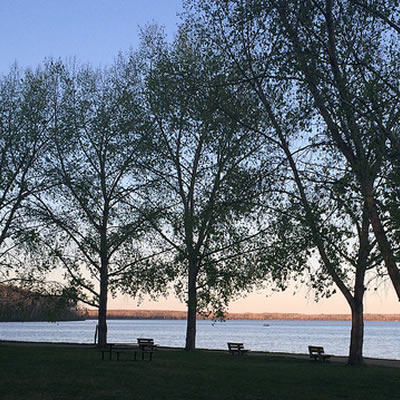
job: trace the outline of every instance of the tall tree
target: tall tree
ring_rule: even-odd
[[[158,282],[155,276],[141,273],[150,268],[147,251],[141,246],[146,230],[146,216],[135,214],[133,206],[138,200],[136,194],[144,179],[137,163],[148,131],[151,127],[147,122],[142,107],[141,88],[141,76],[139,59],[133,55],[127,64],[120,59],[109,69],[97,72],[87,67],[77,68],[67,68],[59,63],[54,63],[51,103],[52,112],[52,147],[47,158],[47,169],[53,183],[49,190],[37,197],[33,208],[44,226],[41,237],[51,259],[65,271],[65,278],[76,290],[79,300],[98,309],[99,346],[107,342],[107,302],[109,294],[115,294],[117,290],[128,290],[133,295],[142,287],[144,291],[153,289]]]
[[[195,12],[194,25],[203,41],[209,41],[226,59],[231,69],[239,71],[240,79],[226,81],[226,85],[245,86],[248,91],[248,99],[252,99],[254,93],[258,98],[258,102],[247,100],[264,111],[266,123],[263,128],[263,135],[276,150],[276,157],[281,159],[281,168],[277,170],[277,201],[275,223],[277,229],[277,240],[270,242],[270,249],[265,251],[271,267],[275,266],[284,274],[290,270],[288,252],[298,252],[300,263],[291,264],[299,275],[307,267],[307,253],[316,249],[320,258],[320,269],[311,270],[311,283],[318,291],[329,294],[328,284],[333,281],[345,297],[352,311],[353,320],[349,362],[355,364],[362,362],[363,326],[363,300],[366,271],[376,266],[375,246],[370,233],[370,223],[366,199],[358,195],[360,188],[357,180],[353,178],[334,142],[327,138],[323,119],[313,110],[312,96],[302,91],[305,84],[292,65],[297,63],[287,56],[290,50],[287,40],[277,33],[274,4],[238,0],[227,2],[217,0],[199,3],[187,2],[188,10],[193,6]],[[242,125],[251,126],[246,115],[235,115]],[[288,242],[289,236],[292,240],[292,251]]]
[[[175,271],[177,293],[186,300],[187,308],[186,350],[193,350],[195,346],[197,313],[211,311],[218,315],[223,312],[229,300],[245,289],[253,277],[256,249],[250,238],[257,233],[248,222],[259,182],[256,167],[259,163],[260,136],[252,134],[219,111],[219,104],[223,101],[229,103],[230,93],[218,84],[225,72],[220,69],[220,60],[216,58],[190,36],[188,27],[182,27],[174,43],[170,46],[158,42],[157,58],[151,62],[147,82],[147,93],[150,112],[157,128],[153,139],[154,157],[147,165],[148,174],[159,181],[159,186],[148,192],[148,203],[159,209],[163,216],[154,228],[162,239],[176,251],[168,260]],[[246,107],[244,102],[237,101],[229,104],[232,113],[236,107]]]
[[[365,201],[370,221],[390,278],[397,294],[400,299],[400,273],[396,253],[397,246],[385,224],[385,213],[381,205],[385,200],[385,190],[381,183],[387,179],[384,169],[388,139],[392,147],[397,141],[399,122],[399,100],[398,96],[399,68],[399,49],[398,32],[393,24],[399,11],[398,4],[390,8],[386,7],[385,13],[379,13],[379,7],[373,7],[378,13],[372,13],[370,8],[360,7],[367,2],[323,0],[319,1],[292,2],[282,1],[274,6],[276,14],[276,31],[281,33],[288,41],[289,50],[286,54],[286,59],[296,60],[291,66],[305,84],[305,88],[312,96],[315,106],[327,128],[327,134],[334,142],[345,158],[358,182],[359,188]],[[386,1],[379,4],[388,6]]]

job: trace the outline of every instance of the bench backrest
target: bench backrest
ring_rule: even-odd
[[[154,339],[150,338],[137,338],[137,343],[140,345],[154,345]]]
[[[244,347],[243,343],[239,343],[227,342],[229,351],[239,351],[244,349]]]
[[[309,351],[310,355],[317,355],[324,354],[324,348],[321,346],[308,346]]]

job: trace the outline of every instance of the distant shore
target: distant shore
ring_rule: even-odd
[[[225,320],[307,320],[314,321],[318,320],[325,321],[351,321],[351,314],[312,314],[290,313],[248,313],[229,313],[225,315]],[[186,319],[186,311],[158,310],[108,310],[107,319],[155,319],[178,320],[182,320]],[[363,318],[367,321],[400,321],[400,314],[376,314],[366,313]],[[86,318],[91,319],[97,318],[97,310],[86,310],[87,313]],[[212,320],[214,316],[205,317],[198,314],[198,320]]]

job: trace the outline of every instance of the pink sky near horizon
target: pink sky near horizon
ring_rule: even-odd
[[[235,313],[253,312],[258,313],[293,313],[316,314],[350,314],[350,309],[342,294],[337,293],[328,299],[322,299],[318,302],[315,302],[312,292],[308,293],[304,289],[299,291],[293,296],[293,289],[289,289],[285,292],[269,294],[266,291],[262,292],[253,293],[244,298],[232,302],[229,307],[229,311]],[[393,289],[388,284],[376,291],[367,291],[365,296],[364,307],[364,313],[393,314],[400,314],[400,304],[396,297]],[[169,299],[161,299],[157,302],[146,299],[138,306],[137,301],[124,295],[120,295],[115,299],[110,299],[108,309],[131,309],[154,310],[163,310],[186,311],[186,306],[170,294]]]

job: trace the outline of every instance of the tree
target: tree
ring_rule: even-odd
[[[386,5],[385,13],[374,14],[369,7],[360,7],[360,2],[338,2],[328,0],[298,3],[292,8],[282,2],[276,11],[283,32],[291,44],[291,55],[296,61],[296,69],[305,83],[306,90],[311,94],[317,109],[327,127],[327,135],[331,138],[346,160],[357,182],[358,190],[364,200],[367,213],[390,279],[397,294],[400,299],[400,274],[398,264],[398,244],[395,238],[397,216],[392,201],[398,196],[398,190],[387,190],[386,186],[394,188],[393,173],[399,160],[393,157],[399,123],[398,76],[398,32],[390,21],[395,21],[399,6],[392,3],[389,9],[386,2],[380,2],[379,6]],[[312,5],[313,13],[308,11]]]
[[[225,72],[220,69],[221,61],[192,38],[187,27],[182,27],[171,47],[159,41],[153,45],[156,57],[149,61],[149,72],[147,80],[147,93],[149,109],[156,128],[153,139],[153,157],[147,164],[147,174],[160,183],[147,192],[148,203],[163,216],[153,227],[163,241],[175,250],[165,262],[175,270],[175,291],[186,300],[187,312],[186,350],[193,350],[195,346],[197,312],[213,311],[215,316],[221,315],[230,300],[254,281],[257,249],[251,240],[257,233],[249,222],[258,188],[257,168],[261,136],[250,133],[219,110],[219,103],[225,102],[233,114],[237,107],[244,108],[245,102],[230,103],[231,93],[218,85]],[[151,43],[151,38],[147,38],[147,43]]]
[[[272,227],[276,227],[276,240],[271,242],[266,254],[270,267],[280,271],[275,274],[285,276],[290,269],[299,275],[309,270],[312,286],[319,291],[329,295],[329,284],[333,281],[345,297],[352,311],[352,327],[349,362],[355,364],[362,362],[363,324],[363,299],[365,288],[365,278],[367,271],[375,267],[380,259],[375,252],[375,244],[370,232],[370,218],[368,205],[365,197],[361,196],[359,183],[344,161],[334,142],[327,138],[323,118],[318,115],[313,107],[311,94],[303,92],[304,81],[296,72],[297,60],[289,57],[291,49],[289,42],[278,33],[274,4],[238,0],[229,2],[215,1],[197,3],[187,2],[188,11],[197,16],[194,23],[201,40],[207,41],[224,57],[232,70],[239,71],[241,77],[224,84],[247,87],[249,100],[255,93],[259,100],[251,104],[264,110],[266,123],[263,128],[264,137],[275,149],[277,158],[281,159],[281,167],[276,169],[276,212]],[[306,260],[316,249],[320,258],[320,268],[311,270]],[[235,115],[242,125],[251,126],[246,115]],[[291,266],[287,264],[293,259],[287,255],[297,251],[299,261]]]
[[[48,75],[45,68],[34,71],[28,70],[23,73],[14,67],[7,76],[2,77],[0,83],[0,266],[0,281],[18,280],[16,275],[17,269],[24,276],[29,275],[32,270],[24,261],[21,245],[32,245],[35,236],[34,227],[24,209],[34,194],[40,193],[46,182],[45,176],[42,169],[42,158],[47,149],[49,132],[48,85]]]
[[[379,83],[379,88],[374,99],[374,103],[382,102],[391,117],[385,120],[387,125],[379,125],[381,133],[385,138],[384,142],[382,174],[378,178],[384,188],[379,194],[385,198],[379,201],[380,214],[384,220],[384,225],[398,265],[399,265],[399,240],[400,218],[398,210],[400,183],[399,177],[400,159],[400,137],[398,133],[399,127],[399,107],[398,99],[400,95],[399,83],[400,77],[398,65],[399,51],[398,41],[400,32],[399,5],[398,1],[381,0],[372,2],[357,0],[352,0],[352,4],[362,13],[379,22],[383,35],[384,42],[380,44],[384,54],[384,60],[378,60],[379,67],[364,64],[363,67],[375,76],[375,80]],[[386,96],[384,101],[380,96],[383,92]],[[383,118],[384,114],[378,117]]]
[[[396,256],[397,245],[393,240],[385,225],[385,213],[380,204],[385,200],[385,193],[381,182],[387,179],[384,169],[388,139],[392,147],[396,142],[399,119],[398,82],[398,56],[399,52],[398,31],[387,21],[395,21],[399,6],[385,9],[386,15],[382,20],[383,14],[379,15],[369,12],[370,8],[361,7],[365,2],[323,0],[325,1],[281,2],[275,8],[277,20],[276,29],[287,38],[290,48],[286,58],[294,59],[293,70],[297,72],[305,84],[305,88],[311,95],[317,109],[327,128],[327,134],[333,141],[351,167],[366,205],[367,212],[388,273],[398,297],[400,298],[400,273]],[[383,6],[388,3],[380,2]]]
[[[74,320],[82,319],[85,315],[79,312],[76,302],[72,298],[65,290],[49,293],[37,292],[10,285],[0,284],[0,321],[51,321]]]
[[[78,299],[84,303],[98,308],[99,347],[107,342],[107,301],[109,293],[114,294],[119,290],[127,290],[134,296],[140,290],[157,292],[156,284],[163,286],[163,282],[147,272],[151,269],[148,253],[142,244],[147,228],[146,216],[135,214],[133,205],[140,201],[137,196],[138,188],[145,183],[138,163],[146,135],[150,128],[142,109],[140,59],[132,55],[127,64],[120,59],[110,68],[103,71],[94,71],[88,67],[68,68],[60,63],[53,63],[52,95],[50,99],[52,113],[52,146],[47,158],[47,170],[52,182],[51,188],[37,197],[32,207],[43,227],[41,234],[42,241],[48,250],[48,257],[59,267],[63,268],[67,282],[76,289]]]

